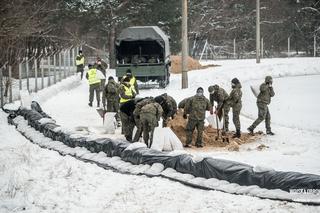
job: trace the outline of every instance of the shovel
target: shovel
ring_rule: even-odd
[[[96,109],[96,110],[100,116],[100,118],[101,116],[103,120],[103,124],[104,126],[104,122],[106,111],[106,110],[101,108],[100,108]]]

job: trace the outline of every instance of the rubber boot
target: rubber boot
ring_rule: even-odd
[[[236,133],[231,137],[234,138],[240,138],[241,136],[240,130],[236,130]]]

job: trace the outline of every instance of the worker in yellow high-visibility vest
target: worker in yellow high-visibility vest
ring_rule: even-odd
[[[122,126],[122,134],[124,134],[126,139],[131,142],[132,141],[132,137],[133,131],[135,125],[133,115],[134,105],[134,101],[131,101],[135,98],[136,94],[136,93],[133,87],[130,83],[130,79],[129,77],[125,77],[122,81],[119,89],[120,101],[120,115]]]
[[[134,87],[136,94],[139,94],[139,90],[136,78],[135,77],[132,73],[133,72],[129,69],[127,69],[126,73],[127,74],[123,76],[121,81],[122,81],[127,77],[129,77],[129,81],[132,86]]]
[[[81,79],[83,78],[84,66],[85,61],[84,56],[81,49],[80,51],[79,49],[79,53],[76,57],[76,62],[77,72],[80,72],[81,74]]]
[[[89,85],[89,106],[92,107],[92,104],[94,96],[94,92],[96,93],[97,107],[100,107],[100,87],[101,81],[98,77],[97,75],[97,71],[94,67],[93,65],[89,64],[88,67],[89,69],[87,73],[86,74],[86,78],[88,79]]]

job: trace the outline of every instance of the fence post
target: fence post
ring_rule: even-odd
[[[24,62],[20,62],[19,65],[19,90],[22,90],[22,63]]]
[[[43,66],[44,62],[43,64],[43,60],[41,57],[40,61],[41,73],[41,89],[44,89],[44,70]]]
[[[64,80],[66,77],[66,61],[67,53],[66,55],[67,51],[66,49],[63,53],[63,68]]]
[[[316,57],[316,49],[317,51],[316,44],[316,35],[314,35],[314,57]]]
[[[290,57],[290,37],[288,37],[288,57]]]
[[[236,40],[234,37],[233,44],[233,53],[235,59],[236,57]]]
[[[35,57],[34,61],[35,73],[35,92],[39,91],[38,90],[38,69],[37,60]]]
[[[9,80],[9,103],[12,103],[13,99],[12,88],[12,67],[10,64],[9,69],[9,75],[8,78],[9,76],[8,82]]]
[[[72,69],[72,74],[74,74],[74,68],[75,64],[73,63],[75,63],[74,58],[75,60],[75,48],[72,48],[71,54],[72,52],[71,58],[72,56],[71,63],[72,61],[71,65],[72,63],[71,67],[72,65],[71,71]]]
[[[1,108],[4,104],[3,89],[3,74],[2,70],[3,70],[0,66],[0,96],[1,104],[0,102]]]
[[[68,76],[71,76],[71,57],[72,49],[70,49],[72,48],[68,49]]]
[[[263,58],[264,50],[264,41],[262,37],[261,39],[261,58]]]
[[[57,79],[56,72],[57,68],[55,67],[57,66],[56,59],[56,54],[53,54],[53,64],[54,78],[54,83],[56,83]]]
[[[48,74],[48,84],[46,85],[50,86],[51,84],[51,73],[50,60],[50,56],[48,56],[47,59]]]
[[[29,59],[27,56],[26,61],[26,73],[27,87],[27,91],[29,92],[30,91],[29,88]]]
[[[59,81],[61,81],[62,75],[61,74],[62,66],[61,53],[60,51],[58,55],[59,59],[58,57],[59,65]]]

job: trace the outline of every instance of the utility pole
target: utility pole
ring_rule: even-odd
[[[260,63],[260,0],[256,0],[256,63]]]
[[[187,88],[188,88],[188,60],[187,62],[188,56],[188,47],[187,28],[187,0],[182,0],[182,89]]]

